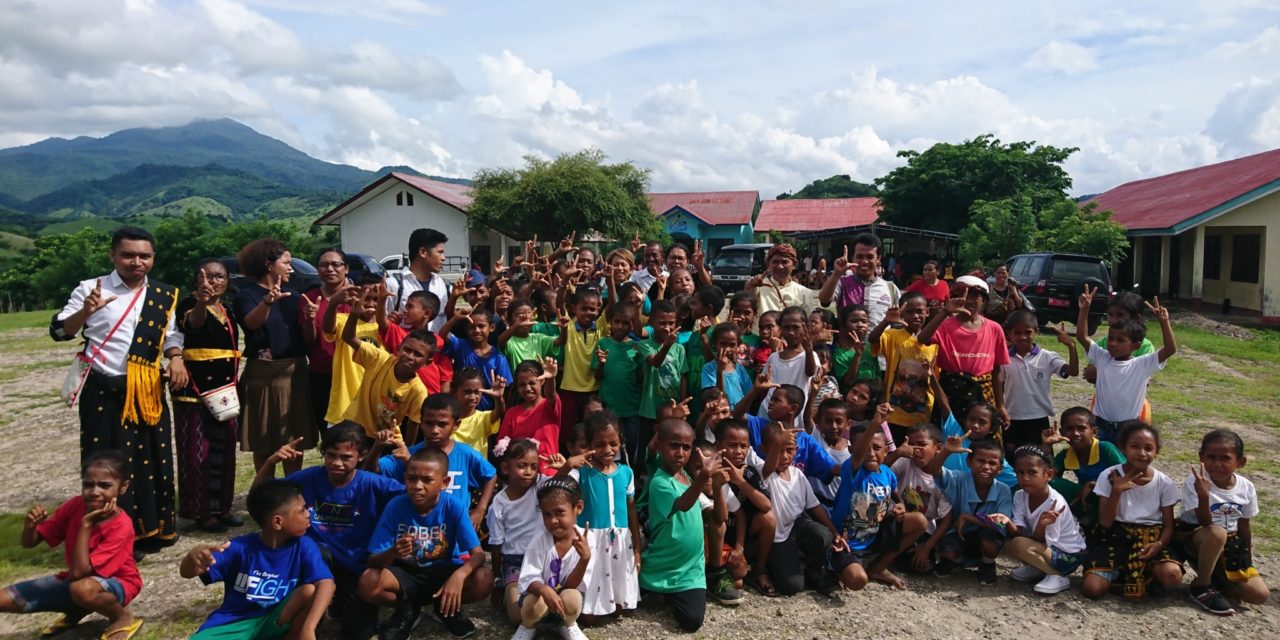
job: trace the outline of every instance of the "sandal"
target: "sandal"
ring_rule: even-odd
[[[42,628],[40,635],[45,638],[55,636],[73,628],[79,624],[81,618],[73,619],[64,614],[56,621]]]
[[[780,597],[780,593],[776,589],[771,583],[763,584],[759,579],[759,574],[753,571],[744,576],[744,584],[750,587],[756,591],[761,595],[768,598],[776,598]]]
[[[130,625],[112,630],[108,630],[101,634],[100,640],[131,640],[143,624],[144,620],[136,617]],[[124,636],[120,636],[123,632]]]

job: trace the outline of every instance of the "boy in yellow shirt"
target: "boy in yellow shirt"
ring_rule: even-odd
[[[436,342],[433,334],[425,330],[415,330],[406,336],[394,356],[381,348],[360,340],[356,336],[357,323],[348,322],[343,329],[342,340],[351,349],[351,359],[365,371],[353,401],[347,407],[342,419],[355,421],[364,428],[366,437],[373,439],[380,430],[395,430],[406,444],[414,444],[418,435],[418,424],[422,404],[427,396],[426,388],[417,375],[418,369],[427,363],[434,352]],[[360,292],[352,303],[353,308],[364,308],[366,299],[379,300],[372,292]]]
[[[381,350],[384,346],[380,336],[384,319],[378,317],[377,306],[381,301],[376,295],[364,295],[383,281],[375,275],[367,273],[362,276],[358,285],[341,284],[326,308],[322,323],[323,339],[327,342],[335,342],[331,388],[324,420],[330,425],[341,422],[348,407],[357,395],[365,371],[352,358],[352,347],[337,338],[349,323],[355,325],[355,338],[360,342],[367,342]],[[343,304],[351,305],[352,314],[338,313],[338,308]]]

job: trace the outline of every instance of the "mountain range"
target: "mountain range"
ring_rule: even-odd
[[[234,220],[254,218],[315,218],[377,178],[392,171],[424,175],[408,167],[385,167],[376,171],[322,161],[232,119],[198,120],[183,126],[127,129],[103,137],[51,138],[27,146],[0,149],[0,230],[28,236],[76,230],[85,226],[108,230],[127,223],[147,226],[194,209],[217,219]],[[445,181],[469,183],[462,179],[431,176]]]

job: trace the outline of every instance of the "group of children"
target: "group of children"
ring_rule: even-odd
[[[224,600],[194,638],[314,637],[323,615],[338,619],[342,638],[404,640],[427,613],[455,638],[475,632],[463,606],[490,599],[516,629],[514,639],[533,638],[540,624],[555,624],[564,638],[585,638],[578,624],[595,624],[655,598],[666,601],[681,631],[700,629],[709,598],[729,607],[742,601],[745,586],[767,597],[861,589],[872,581],[905,590],[907,573],[945,575],[974,568],[981,584],[994,584],[1001,555],[1023,563],[1010,574],[1043,595],[1067,590],[1070,574],[1083,567],[1082,594],[1097,599],[1118,586],[1130,598],[1143,598],[1152,583],[1175,589],[1187,561],[1195,570],[1190,599],[1215,615],[1235,612],[1225,595],[1254,604],[1270,594],[1251,562],[1251,520],[1259,511],[1254,486],[1237,472],[1247,461],[1239,435],[1221,428],[1203,436],[1199,464],[1180,486],[1153,466],[1161,445],[1144,397],[1148,380],[1177,349],[1166,309],[1128,293],[1111,298],[1107,339],[1094,342],[1084,327],[1094,291],[1082,293],[1076,334],[1057,331],[1069,358],[1039,346],[1036,316],[1019,310],[1000,328],[982,317],[986,287],[961,279],[948,300],[932,306],[918,291],[903,294],[874,327],[862,304],[830,311],[792,306],[760,314],[753,291],[726,296],[682,270],[657,275],[647,291],[636,283],[633,252],[617,248],[598,263],[571,261],[572,241],[543,259],[532,246],[512,270],[478,286],[454,285],[446,302],[425,291],[412,293],[401,309],[388,309],[386,288],[377,282],[345,286],[331,299],[322,322],[325,338],[338,343],[321,464],[274,479],[277,464],[296,469],[304,453],[286,444],[259,467],[246,507],[262,531],[190,550],[178,570],[183,577],[225,583]],[[94,611],[110,620],[105,639],[123,640],[142,623],[127,608],[142,586],[130,552],[132,525],[114,506],[130,475],[122,457],[98,454],[84,463],[82,492],[49,517],[41,506],[30,510],[21,538],[24,546],[65,543],[68,572],[12,586],[0,594],[0,611],[64,611],[45,632],[52,636]],[[1080,374],[1077,342],[1092,363],[1084,373],[1098,384],[1093,408],[1071,407],[1055,420],[1049,380]],[[939,358],[990,362],[993,374],[951,378],[944,390]],[[1164,345],[1156,351],[1145,337],[1144,303],[1162,327]],[[438,333],[426,328],[444,302],[448,320]]]

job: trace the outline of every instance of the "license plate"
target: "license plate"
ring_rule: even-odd
[[[1052,307],[1062,307],[1064,308],[1072,306],[1069,300],[1057,298],[1048,298],[1048,305]]]
[[[727,281],[743,281],[749,279],[745,276],[733,275],[725,275],[721,276],[717,276],[717,278]]]

